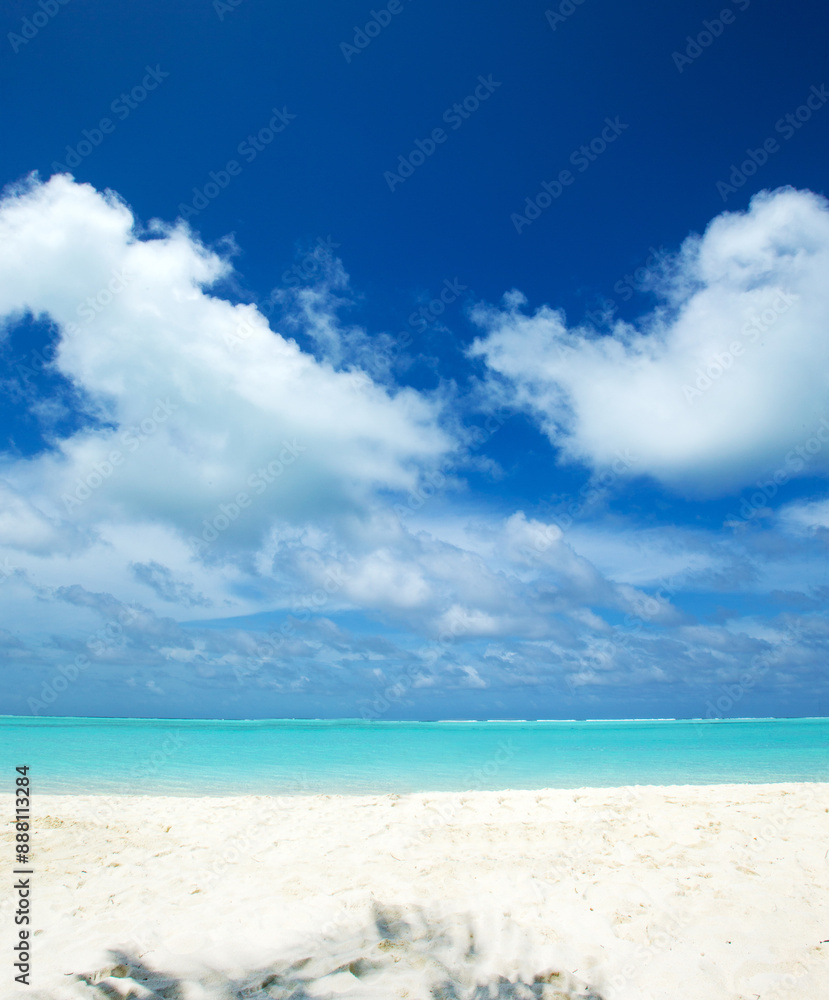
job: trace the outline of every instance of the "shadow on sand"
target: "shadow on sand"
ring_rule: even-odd
[[[195,997],[235,1000],[318,1000],[328,997],[355,1000],[390,1000],[403,996],[418,1000],[602,1000],[602,995],[565,971],[550,970],[528,978],[512,980],[503,976],[481,975],[481,957],[471,925],[430,922],[422,912],[403,918],[401,911],[377,907],[371,925],[348,937],[324,938],[301,959],[268,962],[267,966],[232,975],[205,967],[198,973],[183,977],[143,963],[140,958],[122,951],[111,951],[111,962],[101,969],[74,977],[86,985],[85,995],[124,1000],[133,996],[138,1000],[191,1000]]]

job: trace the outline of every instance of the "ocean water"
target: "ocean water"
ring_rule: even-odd
[[[357,794],[419,791],[672,784],[750,783],[784,781],[829,781],[829,719],[696,721],[495,722],[365,722],[358,720],[206,721],[7,717],[0,717],[0,759],[10,778],[16,766],[28,764],[34,793],[93,793],[205,795],[272,794]]]

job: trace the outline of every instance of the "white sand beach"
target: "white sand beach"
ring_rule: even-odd
[[[213,997],[325,998],[601,997],[605,1000],[770,1000],[826,1000],[829,982],[829,784],[773,784],[383,795],[210,798],[45,796],[35,799],[32,907],[35,927],[32,987],[14,985],[10,956],[14,926],[10,893],[3,903],[4,994],[43,998],[162,997],[183,1000]],[[11,858],[11,827],[6,827],[3,850]]]

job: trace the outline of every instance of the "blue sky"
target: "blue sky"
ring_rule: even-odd
[[[809,715],[826,713],[829,367],[829,207],[824,197],[829,95],[827,11],[817,2],[784,11],[750,0],[721,3],[430,3],[270,5],[251,0],[118,6],[80,0],[14,0],[3,9],[0,289],[2,392],[0,535],[3,667],[0,712],[178,717],[554,718]]]

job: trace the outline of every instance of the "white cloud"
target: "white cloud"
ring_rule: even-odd
[[[49,552],[59,542],[60,536],[56,525],[29,503],[25,497],[18,494],[6,484],[0,482],[0,545],[31,552]]]
[[[829,499],[825,498],[817,500],[804,501],[791,504],[785,507],[780,511],[779,518],[784,528],[797,534],[812,534],[816,531],[829,529]]]
[[[568,541],[603,574],[616,581],[642,587],[659,587],[670,592],[681,589],[701,575],[721,568],[725,561],[722,553],[716,551],[716,539],[704,533],[685,528],[638,528],[619,520],[606,523],[580,525],[568,533]]]
[[[32,181],[7,193],[0,205],[0,316],[47,315],[61,327],[54,366],[81,391],[90,409],[110,426],[83,430],[54,441],[54,450],[25,461],[7,460],[0,472],[18,493],[28,498],[35,512],[18,509],[31,545],[40,545],[52,521],[94,527],[104,522],[165,522],[184,536],[203,536],[218,519],[217,550],[229,542],[254,546],[272,521],[336,515],[349,508],[359,508],[379,489],[408,489],[453,446],[439,426],[439,403],[409,389],[392,392],[359,372],[342,371],[301,351],[294,341],[270,330],[267,321],[253,306],[228,302],[205,290],[231,271],[227,261],[199,244],[185,227],[171,228],[156,222],[140,233],[129,209],[111,193],[101,194],[62,175],[43,184]],[[240,512],[236,495],[245,492],[249,501]]]
[[[472,316],[487,333],[475,342],[470,353],[486,360],[498,398],[528,411],[565,455],[599,468],[611,467],[620,454],[633,453],[630,475],[648,474],[686,493],[719,494],[782,466],[787,452],[813,433],[829,403],[829,208],[823,198],[808,192],[785,189],[756,196],[746,213],[725,213],[714,219],[702,237],[690,237],[683,246],[675,273],[661,290],[665,303],[634,325],[617,322],[607,336],[585,328],[568,329],[563,312],[544,306],[528,316],[521,309],[525,299],[515,292],[505,298],[503,309],[479,306]],[[825,449],[808,464],[812,473],[829,469],[829,449]]]

